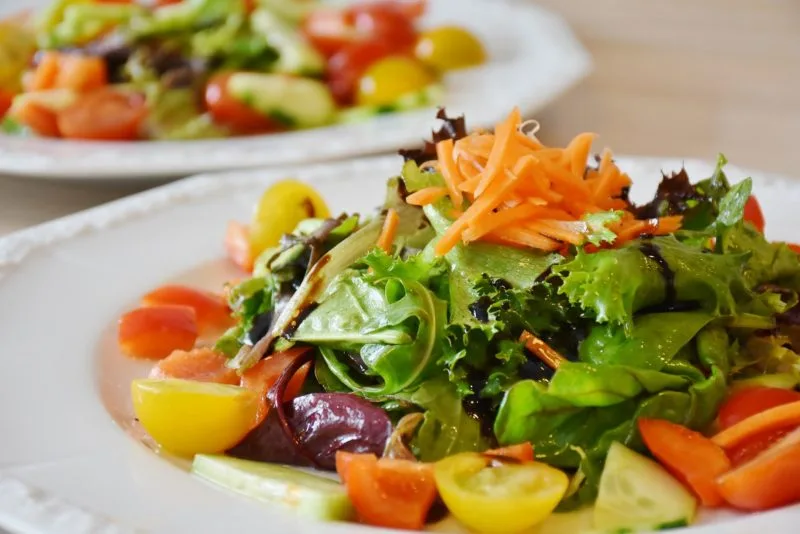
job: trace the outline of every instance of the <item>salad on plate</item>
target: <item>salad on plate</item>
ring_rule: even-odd
[[[3,131],[7,134],[108,141],[197,139],[272,133],[367,119],[379,115],[435,104],[443,94],[443,76],[449,71],[476,66],[487,60],[483,45],[470,31],[454,25],[420,29],[426,6],[425,0],[367,0],[340,6],[308,0],[161,0],[146,2],[131,0],[55,0],[40,13],[25,13],[0,22],[0,115]]]
[[[160,451],[191,459],[195,475],[256,499],[282,504],[310,517],[413,530],[458,524],[476,532],[624,532],[684,527],[695,523],[701,508],[754,512],[800,504],[800,259],[797,246],[765,239],[763,218],[750,178],[732,185],[726,177],[722,155],[713,175],[690,177],[682,168],[664,176],[651,201],[638,205],[629,199],[632,182],[607,149],[592,157],[593,133],[578,134],[565,148],[544,146],[535,135],[539,125],[514,111],[492,131],[467,132],[464,119],[438,114],[443,124],[422,149],[400,151],[406,162],[388,182],[385,201],[374,214],[333,214],[312,187],[292,179],[273,184],[259,201],[250,224],[230,223],[225,241],[229,256],[244,274],[218,294],[176,284],[157,288],[119,320],[119,346],[127,356],[156,360],[148,378],[135,379],[131,388],[136,419]]]

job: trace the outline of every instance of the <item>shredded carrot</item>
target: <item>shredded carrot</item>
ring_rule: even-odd
[[[520,121],[520,113],[518,108],[515,108],[506,120],[497,126],[495,134],[495,141],[480,183],[475,191],[476,196],[482,194],[497,177],[503,174],[503,164],[511,145],[513,135]]]
[[[493,212],[477,217],[470,223],[470,227],[463,233],[463,239],[468,242],[477,240],[489,233],[501,227],[517,221],[527,219],[535,215],[542,208],[529,204],[522,204],[517,206],[497,212]]]
[[[454,144],[452,139],[447,139],[436,144],[437,155],[440,166],[440,172],[444,179],[453,204],[458,209],[463,202],[463,194],[457,187],[462,181],[461,175],[453,156],[453,150]]]
[[[561,364],[566,359],[555,350],[533,334],[527,331],[523,331],[520,340],[528,350],[553,369],[558,369]]]
[[[622,193],[631,185],[630,177],[617,167],[610,149],[603,150],[596,167],[586,167],[595,135],[591,133],[580,133],[565,148],[546,147],[532,134],[527,134],[518,109],[514,109],[495,129],[493,133],[478,131],[455,141],[447,140],[436,144],[437,159],[427,164],[442,173],[446,187],[430,187],[410,195],[407,202],[421,206],[431,204],[448,195],[454,204],[448,215],[454,219],[435,247],[436,255],[444,255],[460,243],[469,243],[477,240],[545,251],[566,251],[570,245],[585,246],[589,250],[618,246],[643,235],[662,235],[672,233],[681,228],[681,217],[667,217],[637,221]],[[590,228],[582,219],[588,214],[606,210],[622,210],[623,218],[618,222],[609,224],[608,228],[617,236],[613,244],[606,243],[601,248],[585,244]]]
[[[376,244],[378,248],[391,255],[392,250],[392,246],[394,242],[397,229],[399,222],[399,214],[391,207],[387,212],[382,229]]]
[[[411,205],[422,206],[429,204],[431,204],[448,195],[448,189],[445,187],[427,187],[410,194],[406,198],[406,202]]]
[[[713,436],[712,441],[724,449],[730,449],[752,437],[776,430],[800,426],[800,400],[769,409],[746,418]]]
[[[583,179],[586,166],[593,141],[596,136],[592,133],[582,133],[575,137],[570,143],[565,150],[565,154],[568,158],[568,162],[571,173],[577,177]]]

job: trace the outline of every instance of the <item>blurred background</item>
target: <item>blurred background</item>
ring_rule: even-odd
[[[593,74],[536,115],[542,125],[541,138],[547,144],[564,144],[581,130],[599,133],[599,145],[612,147],[617,154],[627,154],[712,159],[721,151],[737,166],[800,177],[797,167],[794,143],[800,136],[800,3],[795,0],[674,0],[667,2],[631,0],[535,0],[565,18],[594,58]],[[63,184],[21,179],[0,179],[0,235],[142,190],[142,185]]]

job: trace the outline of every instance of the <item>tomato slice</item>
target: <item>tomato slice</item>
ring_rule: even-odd
[[[362,522],[375,526],[414,530],[421,530],[424,526],[426,517],[436,497],[437,492],[432,465],[406,460],[383,458],[379,460],[372,454],[355,454],[339,451],[336,455],[337,471],[344,480],[348,494]]]
[[[411,15],[424,11],[424,2],[421,7],[419,2],[409,3],[405,6],[394,2],[359,3],[343,10],[326,8],[313,11],[303,21],[301,30],[306,39],[326,57],[330,57],[347,46],[356,43],[382,43],[390,48],[395,53],[411,50],[416,42],[417,35]]]
[[[641,418],[637,422],[642,437],[649,450],[660,462],[699,497],[703,505],[711,507],[722,505],[724,501],[717,488],[716,478],[730,469],[731,463],[723,450],[706,437],[685,427],[665,420]]]
[[[14,119],[31,129],[35,134],[45,137],[60,137],[60,133],[57,115],[54,111],[38,103],[29,100],[14,109]]]
[[[249,228],[245,225],[236,221],[231,221],[228,225],[226,232],[224,244],[229,259],[236,265],[246,272],[252,272],[253,269],[254,259],[250,243],[250,233]]]
[[[121,350],[127,355],[138,358],[155,359],[161,359],[166,357],[176,350],[188,351],[193,348],[197,338],[196,314],[192,308],[184,306],[153,306],[155,307],[139,308],[123,315],[119,321],[118,340]]]
[[[181,379],[233,385],[239,385],[240,379],[236,371],[227,367],[227,357],[209,348],[199,348],[191,351],[174,351],[167,357],[156,364],[151,370],[149,378],[158,379]]]
[[[327,64],[327,81],[333,95],[338,102],[343,105],[349,105],[353,103],[359,79],[373,63],[393,53],[392,47],[382,42],[367,41],[351,43],[344,46],[330,58]]]
[[[11,107],[14,98],[14,94],[8,91],[0,90],[0,119],[2,119],[6,114]]]
[[[72,139],[99,140],[109,141],[116,140],[134,140],[138,138],[140,126],[146,115],[146,109],[144,99],[139,94],[126,94],[110,89],[101,89],[81,96],[70,106],[58,113],[58,125],[63,137]]]
[[[215,74],[208,82],[205,92],[205,103],[211,115],[218,124],[228,127],[240,134],[252,134],[273,132],[281,129],[279,124],[251,108],[231,95],[228,89],[228,81],[234,73],[229,72]]]
[[[723,475],[718,480],[719,490],[726,501],[735,507],[745,510],[758,511],[800,502],[800,427],[750,461]]]
[[[787,245],[790,249],[796,253],[800,254],[800,245],[798,244],[791,243],[787,243]]]
[[[499,459],[512,459],[521,462],[530,462],[534,460],[534,449],[530,442],[523,443],[495,449],[487,450],[482,454],[496,457]]]
[[[188,306],[194,309],[196,313],[199,332],[217,332],[231,326],[233,322],[230,309],[227,303],[221,296],[182,285],[165,285],[145,295],[142,299],[142,306],[175,305]]]
[[[281,352],[277,352],[260,361],[242,375],[240,386],[255,391],[259,398],[259,407],[256,425],[263,421],[268,411],[268,406],[266,396],[268,391],[278,379],[286,367],[297,358],[300,353],[307,351],[309,347],[298,347]],[[311,364],[306,364],[293,376],[286,389],[284,401],[289,401],[295,398],[300,392],[304,383]]]
[[[743,389],[733,394],[722,406],[718,415],[719,429],[723,430],[732,426],[747,418],[771,408],[800,400],[800,393],[792,390],[768,387],[752,387]]]
[[[753,224],[760,232],[764,233],[765,221],[762,210],[756,196],[750,196],[745,204],[744,213],[744,220]]]

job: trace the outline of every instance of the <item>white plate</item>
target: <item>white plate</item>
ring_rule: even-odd
[[[12,235],[0,242],[0,526],[27,533],[87,533],[140,531],[156,533],[269,532],[335,533],[375,531],[352,525],[315,523],[206,485],[135,440],[128,389],[131,378],[144,375],[147,368],[119,355],[114,341],[115,319],[146,291],[173,278],[210,288],[235,274],[223,259],[222,240],[229,219],[245,220],[264,187],[273,180],[291,175],[308,181],[320,190],[335,212],[341,210],[366,212],[381,202],[386,178],[398,172],[401,164],[398,157],[384,157],[285,170],[234,172],[216,176],[202,176],[182,181]],[[800,184],[778,176],[755,175],[755,189],[766,211],[770,238],[795,240]],[[732,513],[710,518],[716,524],[680,531],[695,534],[750,534],[760,530],[774,534],[796,532],[800,506],[737,518]],[[662,169],[675,170],[682,162],[621,158],[620,165],[634,176],[636,197],[652,192]],[[694,180],[709,175],[713,166],[691,160],[685,164]],[[730,168],[732,179],[742,178],[743,172]]]
[[[105,143],[23,138],[0,135],[0,173],[42,177],[83,180],[177,176],[214,170],[295,164],[379,153],[419,143],[423,132],[434,125],[432,108],[382,116],[360,124],[336,126],[265,136],[216,140],[122,143]],[[538,110],[588,73],[591,60],[563,20],[540,7],[496,0],[433,0],[423,22],[427,26],[449,23],[461,25],[475,32],[487,47],[490,59],[484,66],[447,76],[444,106],[452,113],[466,113],[472,127],[492,125],[508,113],[515,102],[527,116]],[[13,4],[20,6],[31,4],[17,0]],[[1,7],[9,11],[11,5],[6,2]]]

